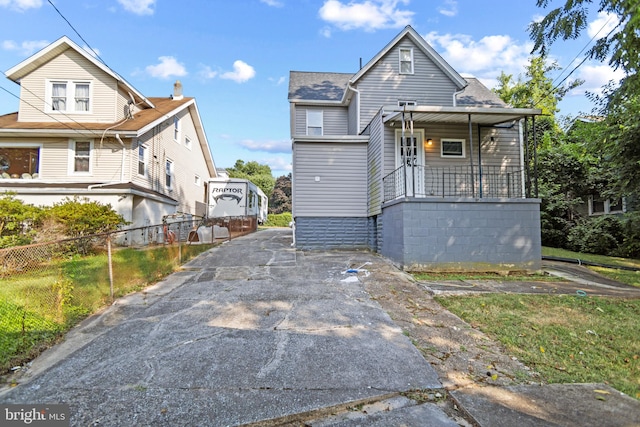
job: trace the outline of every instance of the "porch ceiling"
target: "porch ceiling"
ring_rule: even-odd
[[[462,107],[414,106],[408,107],[404,110],[405,116],[405,120],[409,120],[410,113],[412,113],[414,123],[444,123],[465,124],[469,122],[470,117],[472,124],[489,125],[496,125],[521,119],[525,117],[540,115],[541,109],[509,108]],[[384,122],[389,123],[393,126],[396,122],[401,122],[403,110],[398,107],[384,108],[385,115]]]

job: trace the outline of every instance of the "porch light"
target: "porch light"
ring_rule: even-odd
[[[431,146],[433,143],[433,139],[429,138],[426,139],[426,144],[427,146]]]

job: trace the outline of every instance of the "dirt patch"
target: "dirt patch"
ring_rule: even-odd
[[[497,385],[502,386],[537,382],[537,374],[514,358],[507,355],[503,348],[479,330],[448,311],[435,301],[429,289],[421,284],[412,280],[410,276],[384,263],[377,263],[368,267],[370,275],[362,280],[367,291],[382,307],[422,353],[425,358],[436,370],[445,389],[452,390],[473,385]]]

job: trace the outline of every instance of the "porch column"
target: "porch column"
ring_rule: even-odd
[[[472,125],[471,114],[468,114],[469,141],[469,147],[470,151],[469,155],[470,161],[471,179],[472,191],[472,195],[475,199],[475,182],[473,162],[473,144],[472,129]]]

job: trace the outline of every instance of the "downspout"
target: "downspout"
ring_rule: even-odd
[[[457,95],[458,95],[464,92],[466,86],[464,87],[458,91],[453,93],[453,107],[456,107],[457,105]]]
[[[115,135],[116,140],[120,143],[120,144],[122,148],[121,171],[121,175],[120,182],[123,183],[125,178],[124,174],[125,162],[125,151],[126,147],[119,134],[117,132]]]
[[[478,163],[479,181],[479,197],[483,199],[483,174],[482,163],[481,146],[482,142],[481,133],[481,125],[479,124],[477,125],[478,137],[478,157],[479,165]]]

